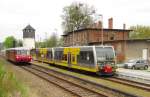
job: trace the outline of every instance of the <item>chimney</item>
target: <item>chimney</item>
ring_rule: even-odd
[[[95,22],[92,26],[92,28],[96,28],[96,24]]]
[[[102,28],[102,22],[100,21],[99,20],[96,24],[96,28]]]
[[[102,28],[102,21],[97,22],[99,23],[99,27],[97,28]]]
[[[123,24],[123,29],[126,29],[126,24]]]
[[[108,29],[113,29],[113,18],[109,18],[108,21]]]

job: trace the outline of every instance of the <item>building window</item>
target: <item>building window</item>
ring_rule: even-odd
[[[113,35],[111,38],[110,36],[110,40],[114,40],[114,39]]]
[[[115,40],[115,32],[111,32],[110,35],[110,40]]]

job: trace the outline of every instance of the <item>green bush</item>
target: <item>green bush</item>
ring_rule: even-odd
[[[21,97],[27,97],[27,87],[25,86],[20,82],[16,79],[15,75],[11,72],[7,72],[5,69],[3,65],[5,64],[1,61],[0,62],[0,97],[16,97],[14,96]]]

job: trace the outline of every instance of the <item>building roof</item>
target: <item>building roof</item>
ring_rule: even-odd
[[[79,29],[74,31],[68,32],[65,34],[61,36],[66,36],[74,32],[74,33],[79,32],[86,30],[92,30],[99,31],[97,30],[101,31],[103,29],[99,28],[82,28],[84,29]],[[104,32],[107,31],[116,31],[114,32],[120,31],[129,32],[133,30],[121,29],[108,29],[104,28],[103,30]]]
[[[145,41],[150,42],[150,38],[134,38],[136,39],[132,38],[133,39],[130,38],[126,41]]]
[[[102,42],[106,43],[110,42],[108,43],[113,42],[118,42],[122,41],[131,42],[135,42],[139,41],[137,42],[143,41],[150,42],[150,38],[141,39],[139,38],[137,39],[127,39],[123,40],[125,39],[117,40],[110,40],[104,41]],[[99,40],[98,42],[89,42],[89,44],[99,44]],[[101,41],[100,40],[100,42],[101,42]]]
[[[33,48],[23,47],[16,47],[14,48],[9,48],[5,50],[31,50]]]
[[[23,30],[27,29],[31,29],[35,31],[35,30],[30,24],[26,26]]]

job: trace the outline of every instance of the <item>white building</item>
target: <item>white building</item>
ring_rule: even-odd
[[[30,48],[35,48],[35,29],[29,25],[27,25],[23,30],[23,47]]]

